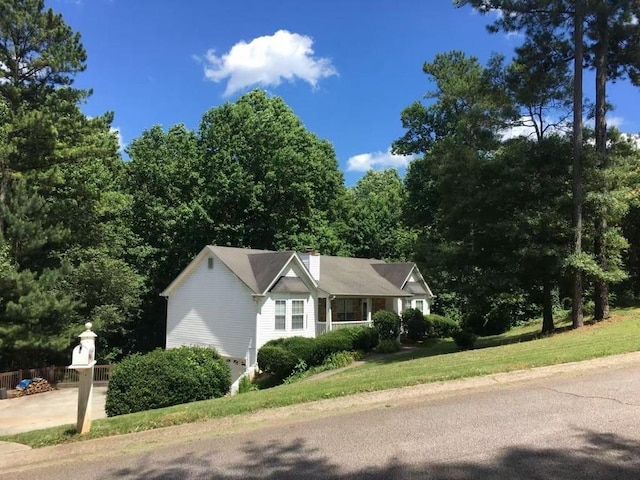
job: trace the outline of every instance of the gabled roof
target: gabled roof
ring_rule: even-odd
[[[254,293],[264,293],[267,289],[274,281],[276,277],[295,254],[292,252],[262,252],[258,253],[253,253],[248,255],[249,262],[257,287]]]
[[[394,297],[402,297],[411,295],[392,283],[379,273],[380,266],[387,265],[382,260],[327,256],[320,255],[320,278],[318,282],[319,288],[332,295],[351,296]]]
[[[307,284],[315,286],[330,295],[369,297],[407,297],[419,292],[431,294],[428,286],[424,287],[418,282],[406,282],[416,266],[412,263],[397,263],[387,264],[381,260],[320,255],[320,280],[314,280],[296,252],[277,252],[265,250],[217,246],[206,246],[160,295],[167,296],[206,258],[213,255],[241,280],[255,295],[263,295],[270,291],[286,293],[306,293],[310,291]],[[292,277],[283,277],[287,268],[292,262],[298,265],[306,274],[305,280]]]
[[[415,265],[414,263],[393,263],[389,264],[384,263],[374,264],[373,267],[379,274],[399,289],[403,288],[404,284],[411,273]]]
[[[277,293],[306,294],[310,293],[309,289],[302,279],[295,277],[291,277],[282,276],[278,280],[269,291]]]
[[[263,250],[218,246],[206,246],[161,294],[161,296],[168,296],[189,274],[202,260],[212,254],[229,268],[254,294],[261,295],[267,292],[281,277],[285,268],[293,261],[297,262],[308,275],[308,281],[315,286],[315,282],[305,269],[303,264],[294,252],[278,252]],[[300,287],[288,285],[288,288],[300,289]]]

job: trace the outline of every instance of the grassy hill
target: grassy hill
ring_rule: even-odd
[[[35,447],[145,430],[179,424],[202,421],[231,415],[372,391],[523,369],[583,360],[640,350],[640,309],[615,310],[610,320],[576,330],[568,329],[568,323],[560,323],[557,333],[543,337],[537,336],[541,325],[535,324],[517,328],[503,335],[479,339],[474,350],[458,352],[452,340],[430,341],[408,352],[390,357],[373,359],[358,365],[315,380],[308,380],[259,391],[254,391],[232,397],[227,397],[94,421],[90,433],[81,437],[75,433],[72,426],[57,427],[0,438],[0,440],[19,442]]]

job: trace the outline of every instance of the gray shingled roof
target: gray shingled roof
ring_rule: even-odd
[[[332,295],[371,297],[394,297],[411,296],[411,293],[401,290],[402,284],[415,264],[409,263],[386,264],[381,260],[330,256],[320,255],[320,279],[318,283],[319,288]],[[256,294],[263,294],[290,259],[294,253],[218,246],[209,246],[210,250]],[[272,291],[287,291],[294,293],[291,289],[301,290],[300,285],[285,278],[280,278]]]
[[[293,252],[265,252],[250,254],[249,259],[255,278],[258,288],[258,293],[264,293],[269,286],[280,272],[287,262],[291,259]]]
[[[287,277],[283,276],[279,278],[279,279],[270,290],[271,292],[280,293],[291,293],[295,294],[300,293],[306,294],[311,293],[309,289],[302,279],[295,277]]]
[[[293,252],[278,252],[230,247],[210,246],[211,251],[256,294],[262,294],[282,269],[293,254]]]
[[[391,283],[398,288],[402,288],[405,281],[414,267],[414,263],[392,263],[388,264],[384,263],[373,264],[373,267],[379,274]]]
[[[320,278],[318,282],[319,288],[332,295],[383,297],[395,297],[410,296],[411,294],[405,292],[393,284],[378,272],[381,266],[387,265],[382,260],[327,256],[320,255]]]

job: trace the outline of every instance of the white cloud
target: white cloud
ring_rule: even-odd
[[[118,144],[119,151],[123,151],[126,145],[124,142],[123,137],[121,133],[120,127],[110,127],[110,132],[116,137]]]
[[[524,137],[535,138],[536,132],[532,119],[528,116],[524,116],[519,119],[518,124],[503,130],[500,133],[503,140],[507,140],[518,137]],[[566,134],[570,132],[570,124],[566,121],[561,121],[547,117],[544,120],[545,135],[553,134],[554,133],[562,135]]]
[[[315,88],[320,79],[338,74],[329,58],[314,57],[313,41],[310,37],[280,29],[274,35],[255,38],[248,43],[241,41],[236,44],[225,54],[217,56],[214,50],[209,50],[204,57],[197,59],[205,63],[204,71],[206,78],[216,83],[227,80],[227,84],[224,95],[230,95],[253,85],[268,86],[278,86],[285,80],[292,82],[299,78]]]
[[[609,127],[614,127],[619,128],[624,122],[624,118],[622,117],[608,117],[606,120],[608,128]]]
[[[359,154],[349,158],[347,162],[347,171],[360,171],[365,172],[371,169],[398,168],[406,168],[413,156],[397,155],[392,153],[390,148],[385,152],[376,152]]]

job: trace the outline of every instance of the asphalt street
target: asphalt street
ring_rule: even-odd
[[[369,409],[308,420],[285,421],[262,428],[217,436],[211,431],[187,443],[149,445],[112,456],[102,452],[100,458],[83,455],[47,465],[40,462],[36,467],[12,472],[8,478],[19,479],[264,479],[550,479],[558,480],[597,479],[640,480],[640,364],[623,367],[567,374],[486,388],[467,390],[441,397],[393,399]],[[95,440],[92,448],[109,448]]]

